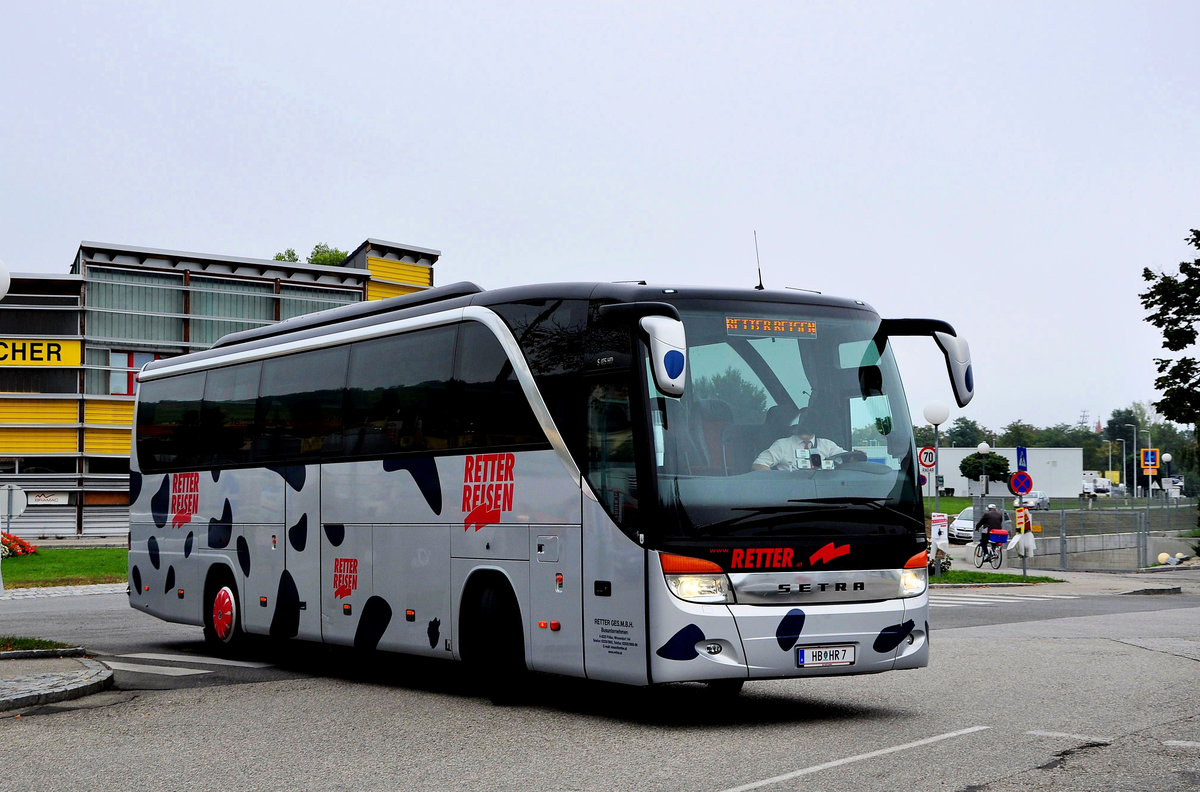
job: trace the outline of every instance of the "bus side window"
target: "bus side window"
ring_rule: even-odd
[[[255,362],[212,370],[208,373],[201,412],[205,435],[210,443],[204,462],[215,466],[242,465],[251,463],[253,441],[256,434],[256,404],[262,363]]]
[[[588,401],[588,480],[599,498],[618,525],[628,525],[637,509],[635,456],[628,386],[621,384],[596,384],[591,390]]]
[[[353,345],[349,365],[344,454],[353,457],[450,448],[450,420],[454,409],[448,392],[457,332],[455,327],[438,327],[417,332],[360,342]]]
[[[342,446],[341,431],[348,348],[343,346],[305,352],[265,361],[262,368],[259,405],[261,430],[255,461],[288,460],[315,462],[321,458],[340,454]]]
[[[203,434],[201,430],[201,398],[204,391],[206,374],[203,372],[143,382],[137,416],[137,451],[140,470],[149,473],[164,471],[193,469],[198,466],[204,453]]]
[[[455,432],[458,448],[481,448],[546,444],[546,438],[517,379],[512,365],[499,342],[488,328],[478,323],[466,322],[460,328],[455,374],[458,391],[455,398],[459,403]]]

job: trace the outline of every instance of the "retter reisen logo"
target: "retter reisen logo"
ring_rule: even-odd
[[[198,512],[199,486],[199,472],[172,474],[171,483],[170,511],[171,515],[170,520],[172,528],[179,528],[190,521],[192,516]]]
[[[515,485],[514,467],[516,457],[511,453],[469,455],[465,461],[462,497],[462,510],[465,514],[464,531],[473,527],[477,531],[485,526],[498,523],[502,513],[512,511]]]

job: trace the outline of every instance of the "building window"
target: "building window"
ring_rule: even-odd
[[[134,395],[135,379],[136,375],[146,363],[160,358],[156,353],[138,352],[110,351],[109,356],[110,380],[109,393],[113,395]]]

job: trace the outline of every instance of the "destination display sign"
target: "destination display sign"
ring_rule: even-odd
[[[809,320],[779,319],[727,316],[725,320],[728,335],[778,336],[815,338],[817,334],[817,322]]]

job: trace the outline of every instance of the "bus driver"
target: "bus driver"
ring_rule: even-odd
[[[790,434],[774,442],[753,461],[752,470],[795,470],[808,466],[797,462],[802,458],[812,459],[813,454],[819,455],[820,460],[826,460],[846,452],[831,440],[816,437],[811,420],[806,416],[807,410],[801,410],[792,425]],[[815,466],[820,467],[819,461]]]

